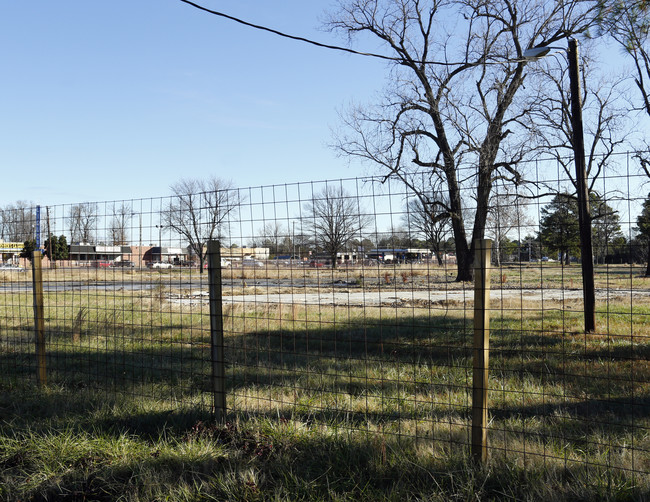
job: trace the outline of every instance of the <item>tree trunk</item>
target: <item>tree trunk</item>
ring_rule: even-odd
[[[473,281],[473,273],[472,260],[473,254],[468,247],[467,242],[462,211],[462,201],[455,169],[452,168],[446,170],[447,181],[449,189],[449,199],[452,229],[455,242],[457,265],[457,273],[456,282]]]
[[[648,262],[645,275],[646,277],[650,277],[650,238],[648,241]]]
[[[456,282],[472,281],[474,277],[473,272],[473,261],[474,251],[473,247],[469,248],[467,245],[466,241],[462,241],[464,245],[458,246],[457,244],[457,275]]]

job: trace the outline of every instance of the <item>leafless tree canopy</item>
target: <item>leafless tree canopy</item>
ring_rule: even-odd
[[[530,111],[527,117],[528,130],[535,145],[547,156],[552,156],[562,168],[566,177],[573,185],[573,194],[577,189],[573,160],[574,142],[571,115],[571,108],[568,69],[567,64],[559,64],[553,57],[537,62],[530,70],[534,77],[529,88],[532,97]],[[603,77],[597,78],[592,74],[596,63],[590,56],[590,43],[581,44],[580,58],[582,65],[581,97],[585,140],[587,178],[589,182],[588,190],[592,192],[607,168],[617,148],[627,140],[623,130],[623,124],[627,111],[622,107],[623,79],[615,77]]]
[[[559,2],[540,0],[339,0],[339,10],[332,15],[329,27],[352,37],[361,32],[376,38],[401,60],[391,71],[391,85],[381,103],[353,109],[346,117],[344,131],[338,136],[336,146],[341,153],[363,158],[378,166],[385,175],[398,178],[415,191],[419,189],[412,181],[413,172],[427,169],[435,179],[445,182],[458,262],[457,280],[470,280],[472,275],[473,242],[484,237],[488,205],[493,185],[499,179],[518,184],[522,182],[522,174],[517,169],[517,163],[525,157],[528,147],[515,132],[527,110],[525,101],[516,99],[525,77],[526,62],[521,60],[524,50],[539,45],[550,45],[587,28],[593,22],[588,10],[596,4],[579,0]],[[472,199],[476,209],[470,245],[463,216],[464,201]]]
[[[133,215],[132,206],[128,203],[123,202],[119,203],[113,203],[110,208],[112,215],[109,228],[111,241],[113,245],[125,245],[129,242],[128,231],[129,224]]]
[[[23,201],[18,201],[14,204],[9,204],[0,209],[0,238],[6,241],[17,242],[22,242],[34,238],[34,229],[36,221],[36,213],[34,204]]]
[[[162,224],[170,228],[186,239],[193,253],[198,257],[201,273],[203,270],[207,241],[223,237],[222,221],[237,209],[240,203],[238,192],[232,189],[232,183],[213,177],[206,180],[190,179],[184,179],[172,185],[171,189],[174,194],[162,214]]]
[[[519,241],[523,240],[527,231],[533,231],[533,220],[525,213],[523,205],[519,204],[519,199],[515,189],[508,189],[508,187],[498,187],[494,192],[488,213],[486,228],[486,236],[492,239],[494,251],[492,256],[494,260],[499,266],[503,257],[505,245],[509,238],[515,237]]]
[[[93,203],[81,203],[69,207],[68,214],[68,227],[71,238],[71,243],[94,243],[96,230],[99,214],[97,204]]]
[[[451,235],[451,230],[449,214],[444,208],[449,206],[442,192],[423,192],[408,201],[404,218],[404,222],[409,229],[414,230],[423,236],[428,246],[430,246],[435,255],[439,265],[443,265],[444,244]]]
[[[336,267],[338,253],[344,251],[353,239],[361,240],[361,233],[370,223],[368,215],[363,214],[359,206],[359,199],[348,194],[342,187],[329,185],[318,193],[313,195],[313,199],[305,204],[305,212],[307,220],[306,226],[316,246],[329,256],[333,267]]]

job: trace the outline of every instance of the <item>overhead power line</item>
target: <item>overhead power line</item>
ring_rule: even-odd
[[[188,0],[179,0],[182,2],[209,13],[235,22],[245,26],[259,30],[268,32],[281,37],[310,44],[318,47],[345,52],[356,55],[378,58],[384,60],[392,61],[400,63],[404,63],[404,58],[393,57],[380,54],[357,51],[346,47],[327,44],[302,37],[288,34],[265,26],[254,24],[227,14],[207,8]],[[456,66],[466,64],[475,65],[480,63],[461,62],[455,63],[450,62],[428,61],[414,61],[418,63],[446,66]]]

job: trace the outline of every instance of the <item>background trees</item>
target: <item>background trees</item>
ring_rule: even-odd
[[[541,210],[540,229],[539,235],[543,248],[547,251],[559,253],[565,264],[570,264],[569,256],[579,256],[580,246],[580,238],[577,201],[573,196],[565,192],[555,196],[551,202]],[[594,246],[594,258],[604,264],[609,254],[621,253],[621,246],[625,247],[625,240],[621,231],[620,218],[617,212],[595,192],[590,192],[590,199],[593,223],[592,228],[592,235]]]
[[[379,105],[352,109],[345,121],[346,130],[337,138],[337,148],[344,154],[363,158],[375,164],[388,177],[398,178],[417,194],[423,190],[414,179],[414,173],[422,169],[428,170],[433,181],[445,183],[458,266],[457,281],[471,280],[474,241],[484,237],[490,197],[495,180],[504,179],[515,184],[521,183],[523,177],[517,166],[527,153],[527,145],[513,134],[526,110],[526,105],[514,100],[525,79],[523,53],[526,48],[551,44],[586,29],[592,23],[588,4],[580,1],[553,2],[526,0],[451,1],[381,0],[339,0],[339,10],[332,16],[329,26],[352,37],[361,32],[374,37],[391,50],[396,59],[391,74],[392,85]],[[475,201],[476,209],[470,243],[463,214],[469,196]]]
[[[638,216],[636,221],[641,243],[646,245],[648,250],[647,257],[647,265],[645,275],[646,277],[650,277],[650,194],[643,203],[641,212]]]
[[[69,250],[67,240],[64,234],[57,237],[56,235],[52,235],[44,242],[44,247],[46,255],[49,259],[53,261],[62,260],[68,259],[69,255]]]
[[[272,223],[267,223],[262,230],[261,241],[254,243],[259,246],[269,248],[270,252],[275,255],[282,254],[291,254],[292,252],[293,242],[287,229],[283,229],[282,225],[277,222]]]
[[[575,256],[579,255],[580,245],[580,239],[578,217],[578,208],[576,200],[567,193],[556,195],[548,205],[541,210],[540,229],[539,233],[542,246],[549,251],[559,253],[561,259],[566,265],[570,265],[570,255]]]
[[[448,205],[442,193],[436,193],[426,192],[409,200],[406,205],[406,210],[403,220],[408,229],[422,236],[427,246],[429,246],[433,252],[439,265],[443,265],[443,256],[445,252],[444,246],[451,234],[451,230],[449,213],[445,209]]]
[[[352,196],[340,186],[328,185],[319,192],[313,195],[312,200],[305,203],[305,212],[306,218],[305,227],[312,238],[315,246],[330,257],[333,269],[337,264],[337,254],[345,249],[354,238],[361,240],[361,233],[370,223],[370,218],[361,211],[358,198]]]
[[[174,194],[160,216],[162,224],[172,229],[187,241],[192,251],[199,259],[200,272],[203,273],[207,241],[222,237],[223,230],[222,225],[227,216],[236,211],[240,203],[238,192],[232,189],[231,182],[212,177],[206,180],[190,179],[184,179],[174,184],[170,188]]]
[[[24,201],[18,201],[13,204],[9,204],[0,209],[0,238],[7,241],[18,242],[24,242],[29,239],[33,239],[34,235],[36,219],[35,204]]]
[[[623,124],[627,111],[624,106],[623,90],[623,79],[607,74],[597,73],[597,62],[591,55],[593,51],[590,43],[583,43],[580,48],[581,80],[580,84],[585,148],[586,153],[585,164],[589,193],[593,192],[610,163],[618,147],[625,143],[627,136]],[[547,58],[538,62],[530,68],[531,83],[528,87],[531,94],[531,106],[524,119],[536,149],[555,160],[562,171],[561,175],[569,182],[573,193],[577,192],[576,171],[574,165],[574,154],[575,150],[571,106],[568,65],[553,58]],[[552,191],[558,188],[547,182],[545,187]]]
[[[110,240],[113,245],[126,245],[128,242],[128,229],[133,213],[131,205],[125,201],[120,203],[113,203],[110,209],[111,213],[111,217],[109,225],[109,236]]]
[[[97,204],[93,203],[81,203],[69,207],[68,214],[68,228],[71,239],[71,243],[94,243],[97,223],[99,218],[99,214]]]
[[[625,240],[622,233],[620,223],[620,217],[617,211],[610,206],[597,192],[590,192],[590,201],[592,224],[592,236],[594,251],[594,258],[597,263],[605,263],[608,255],[622,252],[620,247],[625,245]]]
[[[509,239],[509,236],[514,233],[525,234],[526,228],[533,224],[525,210],[525,206],[520,203],[517,192],[511,193],[505,187],[494,193],[488,212],[486,227],[486,235],[490,237],[493,241],[493,250],[492,259],[498,265],[510,254],[516,252],[517,246],[512,244]]]

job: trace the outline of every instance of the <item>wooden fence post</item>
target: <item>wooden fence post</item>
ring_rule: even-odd
[[[209,295],[211,338],[212,387],[213,399],[213,413],[217,421],[223,422],[226,411],[225,366],[222,297],[222,284],[220,241],[210,240],[207,245],[207,250],[209,281]]]
[[[472,455],[476,462],[483,463],[487,461],[488,393],[489,343],[489,327],[490,273],[492,240],[485,239],[474,241],[475,255],[474,259],[475,277],[474,312],[473,363],[473,389],[472,412]]]
[[[37,362],[37,381],[40,386],[44,386],[47,384],[46,367],[45,333],[44,324],[44,305],[43,290],[42,267],[42,252],[39,250],[35,250],[32,257],[33,297],[35,336],[35,343]]]

